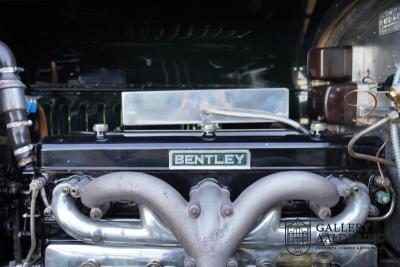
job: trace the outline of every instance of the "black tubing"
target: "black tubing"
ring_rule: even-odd
[[[20,78],[19,73],[22,69],[17,67],[16,61],[14,55],[8,46],[4,43],[0,41],[0,111],[4,116],[7,127],[8,140],[16,158],[19,166],[23,167],[33,163],[35,160],[32,149],[32,145],[26,111],[25,95],[24,91],[26,87],[21,81]]]

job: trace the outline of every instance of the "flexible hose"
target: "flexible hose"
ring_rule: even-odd
[[[30,230],[31,246],[25,260],[23,267],[30,267],[32,264],[32,258],[36,248],[36,242],[35,221],[35,217],[36,201],[39,194],[43,188],[46,182],[46,180],[42,177],[35,179],[30,183],[31,196],[30,211]],[[46,193],[41,193],[44,194]]]
[[[298,122],[288,118],[280,116],[275,115],[270,113],[262,112],[263,113],[259,112],[253,111],[255,112],[247,111],[237,111],[218,109],[214,108],[204,107],[202,111],[206,114],[212,114],[225,116],[245,118],[254,118],[263,120],[267,120],[279,122],[287,125],[292,127],[300,132],[305,135],[312,135],[311,131],[307,129]]]
[[[46,208],[50,207],[51,205],[49,203],[47,196],[46,191],[44,187],[43,186],[40,190],[41,197],[44,204]]]
[[[30,208],[30,230],[31,246],[27,255],[25,262],[24,261],[23,267],[27,267],[31,266],[31,260],[34,252],[36,248],[36,243],[35,224],[35,215],[36,201],[39,191],[37,190],[32,190],[32,196]]]

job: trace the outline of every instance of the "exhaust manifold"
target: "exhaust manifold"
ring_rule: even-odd
[[[141,220],[133,222],[95,221],[80,213],[69,194],[70,184],[64,183],[57,186],[53,192],[52,211],[59,225],[74,238],[90,243],[113,245],[181,245],[186,253],[185,266],[209,267],[221,267],[238,265],[233,255],[240,245],[248,246],[284,243],[285,232],[280,222],[280,206],[283,201],[292,199],[309,201],[325,207],[332,207],[338,203],[340,196],[336,185],[324,177],[308,172],[281,172],[264,177],[250,186],[232,203],[228,189],[219,185],[212,179],[204,180],[191,189],[189,202],[185,200],[173,187],[157,178],[143,173],[129,172],[120,172],[105,175],[79,185],[79,193],[82,203],[93,210],[98,210],[113,201],[134,201],[139,204]],[[348,204],[343,212],[335,217],[329,219],[328,223],[364,223],[368,215],[370,202],[367,189],[357,182],[357,191],[348,197]],[[317,238],[314,227],[311,234],[312,242]]]

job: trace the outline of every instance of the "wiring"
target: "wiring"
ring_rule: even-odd
[[[369,111],[361,115],[357,115],[351,120],[355,123],[360,123],[366,125],[373,125],[374,123],[369,120],[372,114],[376,111],[378,103],[378,90],[379,86],[377,81],[372,77],[369,74],[361,80],[363,83],[371,85],[367,90],[355,89],[350,91],[344,96],[344,100],[345,104],[351,107],[357,108],[364,107],[370,107]],[[384,141],[380,147],[375,155],[375,157],[368,155],[354,152],[353,147],[354,143],[349,143],[349,154],[358,158],[362,158],[368,160],[375,161],[380,175],[384,177],[381,165],[382,163],[392,165],[392,162],[386,160],[379,157],[379,156],[389,142],[389,138],[390,134],[388,130],[381,123],[381,127],[386,133],[386,137]],[[363,104],[355,103],[351,103],[348,98],[354,94],[358,95],[358,93],[363,93],[368,95],[370,100],[368,103]],[[352,140],[357,136],[356,134]],[[351,150],[354,153],[350,153]]]
[[[369,111],[363,114],[354,117],[352,120],[355,123],[359,122],[360,123],[368,125],[371,125],[372,123],[368,121],[368,119],[372,113],[376,110],[378,101],[377,102],[377,97],[372,93],[371,92],[366,90],[354,89],[345,94],[344,99],[345,104],[351,107],[360,108],[360,107],[369,106],[371,107]],[[348,101],[348,98],[352,95],[357,93],[363,93],[367,94],[371,97],[372,101],[368,103],[364,104],[352,103]],[[366,121],[363,119],[367,119]]]

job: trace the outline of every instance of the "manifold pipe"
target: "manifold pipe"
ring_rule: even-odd
[[[69,184],[60,184],[54,189],[52,203],[53,209],[53,213],[59,224],[66,232],[76,239],[84,241],[88,243],[96,243],[92,235],[97,229],[102,229],[104,240],[101,241],[111,245],[120,245],[124,246],[135,245],[170,246],[179,246],[177,240],[165,226],[154,212],[139,204],[140,220],[125,222],[94,221],[83,215],[76,207],[75,200],[65,193],[70,186]],[[333,217],[326,221],[315,219],[311,221],[312,243],[317,243],[318,236],[321,232],[316,230],[327,224],[334,225],[364,225],[369,212],[370,199],[368,193],[363,185],[359,185],[360,191],[356,192],[351,192],[346,200],[346,208],[337,216]],[[279,206],[270,210],[260,221],[247,236],[242,243],[240,247],[263,247],[273,245],[283,245],[285,240],[285,224],[281,219],[281,207]],[[334,235],[349,234],[342,231],[348,229],[341,229],[341,231],[333,233]],[[126,231],[120,232],[122,226]]]
[[[102,243],[110,245],[126,246],[133,245],[147,245],[149,244],[159,246],[173,246],[178,244],[176,239],[155,214],[145,206],[141,205],[139,207],[140,216],[141,220],[121,221],[95,221],[84,215],[79,211],[76,205],[76,200],[68,194],[71,185],[67,183],[61,183],[53,190],[52,207],[52,212],[60,227],[67,233],[76,239],[89,243],[97,244]]]
[[[304,221],[310,221],[311,225],[311,244],[320,245],[339,241],[344,241],[343,239],[349,237],[357,231],[366,221],[369,215],[370,199],[367,187],[360,183],[354,183],[352,192],[346,199],[346,206],[342,212],[335,216],[327,220],[323,220],[317,219],[311,220],[307,217]],[[258,247],[267,245],[282,245],[285,241],[285,222],[281,220],[281,207],[277,207],[269,212],[259,223],[255,229],[244,239],[242,246],[247,247]],[[334,231],[328,227],[340,226]]]
[[[186,202],[180,194],[173,188],[164,182],[152,176],[141,173],[123,172],[104,175],[84,185],[81,189],[81,200],[84,205],[90,208],[95,208],[112,201],[129,200],[145,205],[156,212],[171,231],[185,250],[188,259],[194,261],[197,267],[225,267],[229,259],[249,232],[257,224],[257,219],[279,204],[286,200],[293,199],[313,201],[328,207],[334,206],[339,201],[339,195],[336,186],[321,176],[306,172],[283,172],[264,177],[246,189],[234,203],[230,202],[228,191],[222,189],[214,183],[207,182],[199,186],[191,196],[190,201]],[[97,222],[98,229],[91,228],[91,235],[100,236],[101,242],[108,243],[110,237],[114,243],[122,243],[127,240],[120,240],[121,235],[117,234],[126,226],[119,223],[115,225],[116,232],[102,228],[102,222]],[[56,210],[54,214],[57,220],[66,231],[75,237],[87,233],[86,228],[92,226],[93,222],[87,219],[92,223],[78,230],[74,229],[75,220],[71,220],[71,214],[61,216]],[[197,204],[201,209],[201,214],[196,218],[189,216],[189,208]],[[232,213],[228,216],[221,216],[221,208],[227,206],[233,207]],[[56,197],[52,204],[53,212],[57,204],[70,198],[56,199],[63,194],[54,194]],[[85,219],[80,217],[79,222]],[[93,242],[93,239],[84,241]],[[67,231],[64,226],[69,226]],[[80,233],[81,229],[86,233]]]

